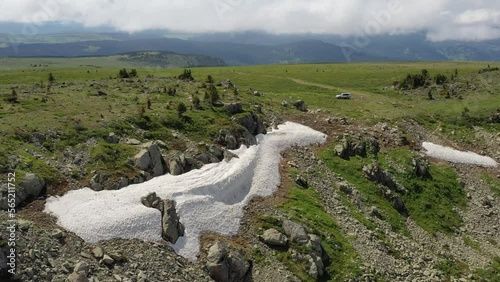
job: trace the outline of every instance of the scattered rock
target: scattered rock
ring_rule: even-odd
[[[245,260],[241,254],[233,250],[230,250],[219,242],[215,242],[208,250],[206,266],[210,276],[217,282],[235,282],[246,281],[247,278],[250,272],[251,265],[249,261]]]
[[[184,154],[182,153],[178,153],[168,161],[168,165],[169,171],[171,175],[180,175],[186,172],[186,158]]]
[[[158,145],[154,143],[147,143],[142,146],[144,148],[137,154],[132,158],[137,168],[151,173],[153,177],[160,176],[164,174],[166,170],[165,168],[165,164]]]
[[[103,250],[100,246],[97,246],[93,248],[91,252],[94,258],[95,257],[96,259],[100,259],[104,256],[104,252]]]
[[[163,200],[162,221],[162,236],[165,240],[174,244],[176,243],[179,237],[184,236],[184,225],[180,221],[175,208],[176,202],[168,199]]]
[[[120,139],[114,132],[110,132],[106,138],[106,142],[111,144],[115,144],[119,143]]]
[[[293,104],[298,110],[303,112],[307,112],[307,107],[306,103],[302,100],[297,100],[299,101],[294,102],[294,104]]]
[[[296,184],[303,188],[309,188],[308,183],[307,179],[306,179],[302,176],[299,174],[298,176],[297,174],[296,181],[295,179]]]
[[[99,90],[97,93],[97,96],[107,96],[107,93],[103,91]]]
[[[125,143],[128,145],[133,145],[138,146],[136,145],[141,145],[141,142],[139,140],[132,138],[128,138],[130,139],[127,139]]]
[[[239,114],[244,112],[242,107],[240,103],[229,103],[231,104],[227,104],[224,106],[231,115]]]
[[[414,173],[419,177],[423,177],[424,178],[429,176],[430,175],[429,170],[429,162],[424,158],[423,158],[419,157],[421,158],[416,158],[412,159],[412,164]]]
[[[227,147],[227,149],[233,150],[239,148],[239,145],[236,139],[232,133],[229,130],[225,129],[221,129],[219,132],[219,137],[218,139],[220,144]]]
[[[277,246],[279,247],[286,246],[288,242],[288,240],[286,236],[275,229],[271,228],[271,229],[266,230],[261,237],[261,239],[266,245],[273,246]]]
[[[309,238],[308,239],[306,228],[301,224],[288,220],[283,220],[283,222],[282,226],[284,230],[286,235],[289,236],[291,241],[301,244],[305,244],[308,242]]]
[[[88,282],[88,281],[87,277],[85,273],[80,273],[74,272],[69,275],[68,280],[70,282]]]
[[[115,262],[115,260],[108,255],[106,254],[105,253],[102,259],[102,263],[108,266],[113,266],[113,265]]]
[[[45,181],[37,175],[32,173],[26,173],[23,180],[17,185],[16,190],[16,199],[15,203],[16,207],[25,202],[26,200],[38,197],[45,186]],[[0,201],[0,209],[5,210],[9,208],[8,204],[7,193],[7,189],[3,189]]]

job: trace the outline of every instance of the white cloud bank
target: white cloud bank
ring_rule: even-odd
[[[326,142],[326,135],[304,126],[287,122],[266,135],[258,135],[259,145],[232,151],[240,156],[227,162],[206,165],[201,169],[178,176],[166,175],[155,178],[145,183],[129,186],[120,190],[95,192],[88,188],[71,191],[61,197],[52,197],[47,200],[45,211],[54,214],[58,219],[57,223],[89,242],[96,242],[113,238],[135,238],[151,241],[161,241],[161,216],[159,211],[141,204],[141,198],[154,191],[159,197],[174,199],[180,220],[185,225],[185,236],[180,238],[173,247],[177,253],[190,259],[195,259],[199,251],[199,236],[204,232],[214,232],[226,235],[237,234],[243,209],[253,196],[270,196],[275,192],[280,182],[279,164],[281,159],[280,152],[293,145],[306,145]]]
[[[151,0],[147,1],[131,0],[1,0],[0,5],[0,22],[19,22],[35,24],[47,21],[63,21],[80,23],[90,27],[103,26],[111,26],[123,31],[134,32],[149,29],[166,29],[184,32],[227,32],[251,30],[257,30],[275,33],[323,33],[343,35],[357,35],[360,31],[366,34],[396,34],[420,31],[427,31],[429,39],[438,41],[451,39],[470,40],[479,40],[500,38],[500,2],[487,0],[335,0],[189,0]]]

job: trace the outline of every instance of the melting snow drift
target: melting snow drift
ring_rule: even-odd
[[[422,145],[426,151],[425,153],[430,156],[439,159],[456,163],[460,163],[476,165],[488,167],[497,167],[498,163],[493,159],[489,157],[480,155],[472,152],[465,152],[457,150],[452,148],[434,144],[429,142],[424,142]]]
[[[141,198],[154,191],[161,199],[170,198],[177,202],[176,208],[181,221],[185,226],[185,236],[180,238],[173,247],[178,254],[194,260],[199,251],[199,236],[206,231],[229,235],[237,233],[244,207],[253,196],[271,196],[280,184],[279,166],[281,157],[280,152],[293,145],[305,146],[326,141],[326,135],[301,125],[288,122],[268,134],[256,136],[260,145],[247,148],[243,146],[239,149],[231,152],[238,154],[239,158],[234,158],[229,162],[223,161],[219,163],[206,165],[200,169],[178,176],[166,175],[155,178],[145,183],[132,185],[120,190],[96,192],[88,188],[71,191],[61,197],[52,197],[47,200],[45,211],[58,217],[58,224],[89,242],[94,242],[115,238],[135,238],[150,241],[161,241],[161,215],[159,211],[141,204]]]

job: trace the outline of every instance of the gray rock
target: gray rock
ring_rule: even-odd
[[[217,242],[209,248],[206,266],[210,276],[217,282],[237,282],[244,281],[250,272],[251,264],[236,252],[229,250],[219,242]]]
[[[304,226],[298,223],[288,220],[283,220],[283,222],[282,226],[284,230],[286,235],[289,236],[291,241],[301,244],[305,244],[307,243],[309,239],[307,235],[307,232]]]
[[[106,142],[111,144],[115,144],[119,143],[120,139],[114,132],[111,132],[106,138]]]
[[[68,280],[70,282],[88,282],[88,281],[87,277],[85,273],[80,273],[74,272],[69,275]]]
[[[173,175],[180,175],[185,172],[186,172],[186,159],[184,154],[180,153],[175,156],[169,160],[168,165],[170,174]]]
[[[258,96],[259,97],[263,95],[258,91],[254,91],[253,94],[254,96]]]
[[[416,159],[412,159],[412,164],[415,175],[416,175],[419,177],[427,177],[430,175],[429,170],[429,162],[424,158],[414,158]]]
[[[146,143],[143,147],[140,152],[133,157],[133,160],[137,168],[141,169],[141,170],[150,172],[153,177],[162,176],[165,172],[165,167],[162,155],[161,154],[160,149],[158,145],[153,143]]]
[[[73,272],[76,273],[83,273],[87,276],[90,269],[90,267],[86,262],[82,261],[83,262],[78,262],[75,266]]]
[[[316,256],[321,257],[323,253],[322,247],[321,244],[321,239],[318,235],[314,234],[308,234],[309,240],[306,246],[310,248]]]
[[[56,239],[61,239],[65,237],[65,236],[62,230],[58,229],[55,229],[55,230],[51,232],[51,237],[55,238]]]
[[[303,188],[308,188],[308,183],[307,179],[306,179],[302,176],[300,174],[298,175],[297,176],[295,180],[296,184]]]
[[[131,145],[141,145],[141,142],[139,140],[132,138],[130,138],[126,140],[126,144]]]
[[[166,198],[163,202],[162,229],[162,235],[163,239],[170,242],[174,244],[176,243],[179,237],[184,236],[184,227],[179,218],[177,214],[175,206],[177,202]]]
[[[115,262],[115,260],[108,255],[106,254],[105,253],[102,259],[102,263],[108,266],[112,266]]]
[[[324,275],[324,265],[320,257],[319,257],[315,255],[308,255],[309,259],[308,260],[310,264],[310,267],[308,273],[313,279],[318,280],[318,278],[319,278]]]
[[[231,104],[227,104],[224,106],[232,116],[233,115],[240,113],[243,113],[243,109],[240,103],[229,103]]]
[[[298,110],[299,110],[303,112],[307,112],[307,108],[306,104],[303,100],[299,100],[297,101],[293,104]]]
[[[246,145],[247,146],[252,146],[257,144],[257,140],[256,137],[247,130],[244,130],[242,134],[242,136],[240,140],[241,143]]]
[[[104,185],[103,184],[105,180],[105,178],[102,174],[98,173],[93,176],[90,181],[90,188],[95,191],[100,191],[104,189]]]
[[[101,259],[104,255],[104,251],[103,250],[100,246],[97,246],[93,248],[91,252],[93,256],[97,259]]]
[[[16,195],[15,193],[16,198],[15,205],[16,207],[23,203],[27,200],[31,198],[35,198],[39,196],[41,192],[45,185],[45,181],[35,174],[31,173],[26,173],[24,179],[17,185],[16,190]],[[5,188],[3,192],[1,192],[0,205],[0,209],[4,210],[8,209],[7,189]]]
[[[133,157],[134,162],[136,167],[140,169],[145,171],[149,169],[151,167],[152,163],[151,157],[147,149],[143,149]]]
[[[228,162],[232,160],[234,158],[239,158],[239,156],[233,153],[228,151],[229,150],[224,150],[224,154],[222,155],[225,157],[223,157],[226,162]]]
[[[261,237],[262,241],[267,245],[272,246],[286,246],[288,242],[288,240],[286,236],[275,229],[271,228],[271,229],[266,230]]]
[[[261,118],[256,114],[253,112],[249,112],[251,113],[246,114],[243,116],[235,119],[236,122],[247,129],[252,135],[265,134],[267,133],[266,129]]]
[[[234,149],[238,149],[239,147],[239,145],[236,139],[232,133],[229,130],[225,129],[221,129],[219,132],[219,143],[227,147],[227,149],[233,150]]]
[[[218,146],[213,144],[209,146],[208,151],[211,154],[220,160],[222,160],[224,157],[224,150]]]

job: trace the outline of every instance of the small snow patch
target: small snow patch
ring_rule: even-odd
[[[58,224],[89,242],[95,242],[117,238],[134,238],[150,241],[161,241],[161,215],[158,210],[144,206],[141,202],[142,197],[154,192],[162,199],[168,198],[177,201],[176,211],[185,227],[185,236],[179,238],[173,247],[178,254],[194,260],[199,251],[199,237],[204,232],[214,232],[225,235],[237,234],[244,207],[253,196],[271,196],[280,184],[279,166],[281,158],[280,152],[293,145],[305,146],[326,141],[326,135],[299,124],[287,122],[268,134],[257,136],[258,145],[247,148],[243,146],[239,149],[231,151],[239,156],[228,162],[224,161],[219,163],[206,165],[202,168],[179,176],[165,175],[141,184],[131,185],[120,190],[96,192],[88,188],[71,191],[61,197],[52,197],[47,200],[45,211],[58,217]]]
[[[489,157],[480,155],[473,152],[468,151],[466,152],[457,150],[452,148],[439,145],[428,142],[424,142],[422,145],[426,151],[425,153],[429,156],[439,159],[455,163],[460,163],[469,164],[487,167],[497,167],[498,163],[493,159]]]

